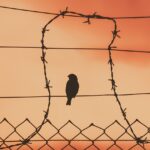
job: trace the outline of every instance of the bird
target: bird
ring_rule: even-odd
[[[67,100],[66,105],[71,105],[72,98],[76,98],[75,97],[77,94],[79,89],[79,85],[77,76],[74,74],[69,74],[68,76],[69,80],[67,82],[66,86],[66,90]]]

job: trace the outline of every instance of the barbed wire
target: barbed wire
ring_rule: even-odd
[[[86,19],[83,23],[91,24],[91,18],[98,19],[103,19],[108,20],[112,22],[114,26],[114,28],[112,32],[112,39],[109,44],[108,47],[109,58],[108,63],[110,65],[110,69],[111,79],[108,79],[111,81],[112,89],[114,93],[114,95],[121,111],[122,115],[124,119],[128,125],[134,137],[137,142],[137,143],[141,143],[146,142],[140,139],[142,138],[137,137],[127,117],[126,112],[126,108],[124,109],[119,98],[116,88],[117,87],[116,82],[114,76],[114,67],[113,69],[114,63],[113,61],[111,49],[116,47],[114,46],[113,45],[116,38],[120,38],[121,37],[117,34],[121,31],[117,29],[117,23],[115,19],[113,18],[103,16],[99,15],[96,14],[96,12],[91,15],[86,15],[84,14],[71,11],[68,11],[68,7],[67,6],[65,11],[60,11],[60,14],[56,15],[54,18],[50,19],[50,20],[44,27],[42,31],[42,41],[41,39],[42,46],[42,50],[44,54],[44,56],[46,56],[46,52],[43,51],[46,50],[46,46],[44,45],[45,37],[46,32],[50,31],[47,28],[48,26],[58,18],[61,16],[64,18],[66,14],[71,14],[82,17]],[[46,83],[48,83],[51,82],[46,80]],[[44,60],[45,64],[46,63],[48,62]],[[45,77],[46,78],[46,74]],[[50,94],[49,96],[51,96]]]
[[[122,115],[128,126],[128,129],[131,131],[132,135],[132,136],[136,142],[138,144],[144,149],[145,149],[144,144],[148,143],[147,139],[145,138],[143,141],[143,136],[138,137],[135,133],[133,129],[132,125],[128,119],[126,113],[126,108],[124,109],[119,98],[119,96],[117,92],[117,87],[114,75],[114,64],[112,54],[112,50],[116,48],[117,47],[113,46],[114,43],[117,37],[121,37],[117,34],[121,31],[118,30],[116,19],[139,19],[150,18],[149,16],[135,17],[107,17],[99,15],[98,16],[95,12],[91,15],[86,15],[84,14],[71,11],[70,10],[69,12],[67,7],[65,11],[60,11],[60,13],[56,14],[52,14],[56,16],[55,17],[49,20],[45,25],[42,30],[41,48],[42,52],[41,60],[43,64],[43,68],[46,88],[48,93],[48,101],[47,110],[43,112],[45,113],[42,123],[38,126],[40,127],[35,128],[35,132],[34,132],[26,138],[24,138],[19,142],[16,144],[4,147],[0,147],[0,149],[11,148],[15,146],[19,146],[21,147],[25,145],[30,144],[31,140],[35,135],[39,134],[40,131],[47,120],[48,118],[50,107],[51,97],[51,93],[50,88],[51,88],[50,84],[50,80],[48,79],[47,72],[47,59],[46,61],[47,48],[45,44],[45,37],[46,33],[50,30],[47,29],[50,24],[58,18],[61,17],[69,16],[72,17],[79,17],[84,18],[87,20],[83,23],[91,24],[91,19],[95,19],[108,20],[112,22],[114,27],[113,28],[112,35],[112,39],[108,45],[108,48],[107,48],[109,56],[109,60],[108,63],[110,67],[110,71],[111,79],[109,79],[111,82],[113,94],[116,99],[116,103],[117,102],[120,109]],[[0,6],[2,8],[6,8],[16,10],[26,11],[38,13],[45,13],[47,12],[42,12],[30,10],[21,9],[17,8],[8,7]],[[70,140],[67,142],[69,142],[68,145],[70,145]],[[71,139],[72,140],[74,140],[75,137]],[[63,128],[65,125],[61,127]],[[92,140],[92,144],[93,146],[93,142]],[[65,145],[64,150],[66,147]],[[71,121],[68,122],[71,123]]]
[[[77,47],[46,47],[47,50],[70,50],[68,51],[73,50],[78,50],[82,51],[80,50],[87,51],[100,51],[98,52],[103,51],[108,51],[108,48],[90,48],[86,47],[88,48],[81,47],[83,48]],[[11,49],[21,49],[19,48],[24,49],[41,49],[41,47],[39,46],[2,46],[1,44],[0,49],[8,49],[6,48]],[[137,50],[125,49],[121,49],[113,48],[110,50],[118,52],[124,52],[139,53],[143,53],[150,54],[150,50]]]
[[[103,142],[107,142],[107,146],[105,150],[110,150],[115,148],[120,150],[124,150],[124,144],[132,142],[130,146],[130,143],[129,145],[127,150],[137,149],[141,150],[145,149],[138,143],[137,143],[132,135],[129,131],[130,126],[124,127],[120,122],[116,120],[111,123],[104,128],[94,123],[92,123],[86,126],[81,128],[73,122],[74,121],[69,120],[60,127],[58,127],[54,124],[48,119],[47,119],[43,125],[47,128],[47,133],[49,133],[47,137],[44,132],[39,132],[38,134],[38,138],[30,140],[34,144],[27,143],[23,146],[27,146],[29,149],[33,150],[35,145],[36,145],[38,150],[46,149],[45,148],[47,145],[49,150],[50,149],[55,150],[55,146],[51,143],[55,142],[59,143],[64,142],[61,148],[61,150],[66,150],[70,145],[72,149],[77,150],[78,150],[78,145],[73,143],[76,142],[80,142],[80,146],[82,146],[82,141],[84,145],[84,146],[83,150],[87,150],[90,148],[92,149],[93,147],[97,149],[97,150],[101,150]],[[2,136],[4,137],[0,137],[0,142],[2,147],[4,145],[8,147],[9,147],[9,145],[13,143],[20,142],[20,137],[23,141],[24,139],[24,135],[22,131],[24,131],[24,126],[28,126],[28,129],[33,128],[31,129],[35,129],[37,128],[35,124],[28,118],[27,118],[20,123],[14,126],[8,119],[4,118],[4,119],[0,121],[0,125],[3,126],[3,125],[7,126],[6,131],[9,126],[9,132],[6,132],[9,134]],[[140,121],[141,120],[136,119],[135,121],[131,123],[131,126],[140,126],[140,130],[144,132],[142,136],[144,137],[150,133],[150,129],[147,125]],[[111,131],[115,129],[113,128],[121,130],[120,131],[117,135],[112,134]],[[69,133],[73,133],[71,136],[67,134],[65,134],[64,130],[69,128]],[[90,132],[98,133],[96,135],[92,137],[90,136]],[[15,146],[16,150],[20,150],[22,148],[21,147],[17,145]],[[16,139],[12,140],[11,139],[12,135],[17,135]],[[58,135],[60,138],[58,139],[54,138]],[[35,143],[40,143],[38,142],[43,142],[39,145]],[[147,141],[150,141],[150,139],[147,139]],[[85,145],[85,142],[87,142],[87,145]],[[11,150],[13,149],[9,148],[7,148]],[[121,142],[123,143],[118,143]]]
[[[35,10],[26,9],[14,7],[4,6],[0,5],[0,8],[7,9],[15,10],[18,11],[22,11],[34,13],[37,13],[49,15],[59,15],[59,13],[48,12]],[[146,16],[130,16],[116,17],[112,17],[110,18],[117,19],[150,19],[150,16],[148,15]],[[65,15],[65,16],[72,17],[78,17],[80,18],[83,17],[75,14],[70,14],[72,15],[68,14],[70,15],[66,14]]]

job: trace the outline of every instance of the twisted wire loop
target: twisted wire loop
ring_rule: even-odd
[[[127,127],[123,126],[120,122],[116,120],[104,128],[105,127],[100,127],[100,126],[93,123],[92,123],[87,126],[83,128],[81,128],[73,122],[70,120],[65,123],[60,127],[56,127],[49,119],[46,119],[43,125],[47,130],[48,136],[46,136],[45,132],[40,131],[37,133],[38,137],[38,138],[27,141],[24,137],[24,127],[28,126],[27,127],[32,129],[37,130],[37,126],[32,123],[32,121],[27,118],[16,126],[13,125],[8,119],[4,118],[0,123],[0,126],[4,126],[6,129],[6,131],[9,127],[9,132],[7,132],[8,134],[2,137],[0,137],[0,146],[4,146],[8,148],[7,149],[11,150],[14,148],[11,148],[13,147],[17,150],[24,148],[32,150],[34,150],[34,149],[36,145],[36,149],[41,150],[49,149],[52,150],[58,149],[57,146],[62,150],[72,149],[75,150],[79,150],[81,146],[83,150],[87,150],[94,149],[99,150],[103,149],[108,150],[124,150],[125,147],[126,149],[127,150],[136,150],[134,149],[143,150],[147,148],[140,144],[143,141],[135,141],[135,139],[130,131],[130,126],[139,126],[140,130],[144,132],[142,132],[142,137],[145,137],[144,138],[150,134],[150,128],[139,120],[137,119],[128,126]],[[113,134],[114,130],[118,130],[119,128],[119,132],[117,134]],[[65,133],[67,129],[69,133],[73,133],[71,136]],[[17,139],[10,140],[15,134],[16,138]],[[22,145],[18,144],[13,144],[14,143],[20,143],[18,142],[22,141]],[[93,136],[91,136],[91,132],[96,134]],[[148,137],[146,140],[148,143],[150,140]],[[12,147],[8,146],[12,143]]]
[[[87,150],[93,146],[94,146],[95,149],[101,149],[95,144],[104,133],[112,142],[113,140],[113,145],[112,145],[107,149],[111,149],[114,145],[119,149],[123,149],[116,143],[118,142],[116,141],[120,139],[115,139],[115,140],[108,135],[106,131],[109,127],[113,125],[113,124],[104,129],[103,129],[99,127],[94,124],[93,123],[84,129],[81,129],[70,120],[60,128],[59,129],[54,126],[48,119],[51,101],[51,92],[50,87],[51,89],[50,80],[48,79],[47,70],[47,65],[48,61],[46,59],[47,49],[48,49],[45,44],[45,37],[47,32],[49,31],[48,28],[49,25],[60,17],[64,18],[65,16],[80,17],[86,19],[83,23],[89,24],[89,26],[92,22],[90,21],[93,19],[108,20],[112,22],[113,24],[112,39],[108,45],[107,50],[108,48],[108,56],[109,58],[108,63],[110,67],[110,74],[111,78],[109,79],[111,83],[113,94],[115,98],[120,110],[123,117],[129,128],[125,128],[117,121],[114,122],[121,126],[124,130],[124,134],[127,133],[136,143],[133,147],[129,148],[132,149],[138,145],[143,149],[145,150],[145,144],[149,142],[145,136],[149,133],[147,132],[141,136],[137,136],[134,129],[133,128],[133,124],[131,124],[127,116],[126,112],[126,108],[123,108],[117,92],[117,87],[114,75],[114,64],[112,54],[112,50],[116,48],[116,47],[112,45],[114,44],[115,40],[120,37],[118,33],[120,32],[118,29],[116,19],[120,19],[118,18],[114,18],[98,15],[95,13],[88,15],[71,11],[69,11],[67,7],[64,11],[60,11],[60,13],[56,14],[53,18],[48,21],[43,28],[41,34],[42,35],[41,42],[41,53],[42,51],[41,59],[43,66],[43,70],[45,81],[45,87],[47,91],[48,95],[48,103],[46,111],[44,111],[44,117],[40,125],[37,127],[34,126],[28,118],[24,121],[30,123],[35,129],[35,131],[31,134],[28,137],[24,138],[16,131],[17,127],[15,127],[6,119],[5,119],[0,123],[7,122],[14,130],[11,134],[4,139],[0,137],[2,144],[0,145],[0,149],[7,149],[5,148],[11,149],[17,146],[20,150],[25,144],[30,150],[31,148],[32,150],[31,145],[33,141],[32,139],[37,135],[40,135],[40,132],[43,126],[47,123],[48,123],[52,126],[57,130],[56,134],[59,134],[64,140],[68,142],[62,149],[66,149],[69,145],[70,148],[77,150],[76,149],[71,143],[75,140],[78,135],[81,135],[86,138],[86,140],[90,141],[92,143],[87,147],[84,149]],[[70,139],[66,138],[60,131],[66,126],[69,124],[70,124],[72,125],[79,130],[79,133],[72,138]],[[94,127],[103,131],[102,135],[101,134],[97,137],[94,139],[92,139],[84,134],[83,132],[92,127]],[[17,133],[20,136],[21,140],[17,141],[16,140],[17,144],[7,145],[6,141],[13,133]],[[38,149],[42,149],[45,145],[49,147],[49,149],[55,149],[48,142],[52,140],[53,134],[48,140],[44,138],[42,139],[47,143],[40,148]],[[18,125],[19,127],[22,123]]]

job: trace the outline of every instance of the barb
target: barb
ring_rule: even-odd
[[[47,50],[70,50],[68,51],[72,50],[76,50],[89,51],[100,51],[98,52],[104,51],[108,51],[108,48],[90,48],[86,47],[88,48],[81,47],[83,48],[77,47],[46,47]],[[1,44],[0,49],[8,49],[6,48],[11,49],[41,49],[41,47],[39,46],[2,46]],[[126,49],[122,49],[112,48],[111,51],[122,52],[138,53],[143,53],[150,54],[150,50],[136,50]]]

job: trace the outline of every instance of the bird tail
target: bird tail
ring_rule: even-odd
[[[71,99],[73,98],[68,97],[66,105],[71,105]]]

